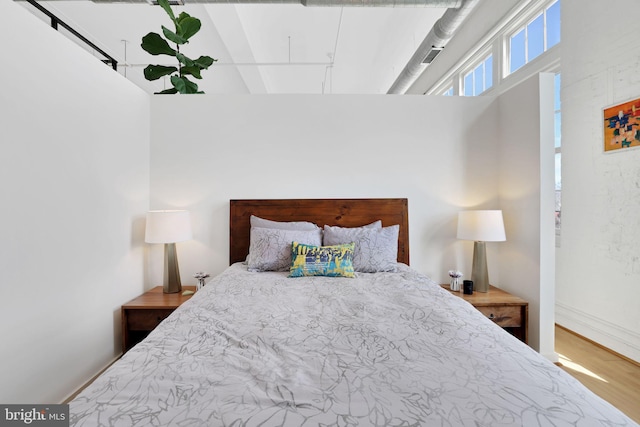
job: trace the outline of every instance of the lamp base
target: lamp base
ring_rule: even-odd
[[[163,293],[178,293],[182,291],[176,248],[175,243],[166,243],[164,249],[164,268],[163,289]]]
[[[471,280],[474,282],[474,290],[478,292],[488,292],[489,288],[489,283],[486,256],[486,246],[484,241],[474,241],[474,249]]]

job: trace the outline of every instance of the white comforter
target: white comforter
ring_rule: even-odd
[[[280,426],[559,426],[636,425],[630,419],[580,385],[577,381],[481,315],[473,307],[402,264],[398,273],[359,274],[357,279],[335,278],[287,278],[285,273],[249,273],[243,264],[235,264],[218,276],[154,330],[147,339],[127,353],[70,404],[71,426]]]

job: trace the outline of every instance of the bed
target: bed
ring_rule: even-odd
[[[450,294],[427,277],[409,267],[408,208],[406,199],[327,199],[318,200],[232,200],[230,204],[230,266],[160,324],[146,339],[133,348],[69,403],[71,426],[531,426],[631,426],[635,423],[543,357],[490,321],[465,301]],[[279,222],[307,221],[324,226],[324,239],[334,231],[371,236],[397,231],[394,268],[390,271],[356,272],[354,277],[290,277],[291,271],[251,271],[257,239],[251,216]],[[374,232],[363,227],[376,225]],[[351,245],[341,253],[350,253]]]

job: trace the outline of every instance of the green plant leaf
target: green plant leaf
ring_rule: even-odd
[[[180,45],[183,44],[188,43],[188,40],[175,33],[164,26],[161,26],[162,30],[165,37],[169,40],[175,43]]]
[[[177,94],[178,92],[176,88],[175,87],[171,87],[173,88],[166,89],[162,91],[158,92],[155,92],[155,94]]]
[[[195,61],[180,52],[180,45],[190,42],[189,38],[196,34],[201,28],[201,21],[182,11],[177,18],[172,9],[168,0],[158,0],[158,4],[162,7],[175,25],[175,32],[161,25],[163,37],[159,34],[152,32],[143,37],[141,47],[147,52],[153,55],[167,55],[175,57],[178,61],[178,66],[149,65],[143,70],[146,80],[156,80],[164,76],[170,75],[170,80],[173,87],[156,93],[160,94],[193,93],[205,93],[198,90],[198,85],[187,78],[187,76],[192,76],[197,79],[202,79],[201,71],[208,68],[216,60],[208,56],[201,56]],[[167,41],[177,44],[175,50]]]
[[[180,23],[183,19],[191,17],[189,14],[183,11],[184,12],[181,12],[177,19],[177,22]]]
[[[163,8],[175,25],[177,25],[177,21],[174,13],[170,5],[169,4],[168,0],[158,0],[158,4]]]
[[[191,75],[196,78],[198,79],[202,79],[201,72],[201,68],[196,66],[188,67],[187,68],[186,66],[181,68],[181,74],[182,76],[187,75]]]
[[[153,55],[158,55],[162,54],[172,56],[176,56],[177,51],[170,47],[167,41],[158,34],[153,32],[150,32],[142,38],[141,47],[147,52]]]
[[[181,63],[188,67],[196,66],[194,61],[183,54],[181,53],[177,53],[176,57],[180,62]]]
[[[148,65],[144,70],[144,75],[147,80],[151,81],[159,79],[159,78],[170,74],[179,70],[175,67],[171,66],[153,65]]]
[[[200,30],[201,26],[201,22],[199,19],[192,17],[187,17],[179,21],[178,29],[177,31],[180,36],[186,40],[187,40],[194,35]]]
[[[185,77],[173,76],[171,78],[171,82],[178,92],[182,94],[190,94],[198,92],[198,87],[196,83],[192,82]]]
[[[207,68],[213,64],[213,63],[217,61],[217,59],[214,59],[208,56],[200,56],[199,58],[194,61],[193,61],[196,66],[198,66],[203,69],[209,69]]]

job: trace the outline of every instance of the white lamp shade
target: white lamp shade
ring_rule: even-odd
[[[465,211],[459,212],[458,218],[457,239],[491,242],[492,241],[506,241],[502,212],[501,210],[475,210],[473,211]]]
[[[146,218],[145,241],[148,243],[173,243],[192,239],[192,235],[190,219],[190,215],[188,211],[184,210],[159,210],[155,211],[149,211]]]

